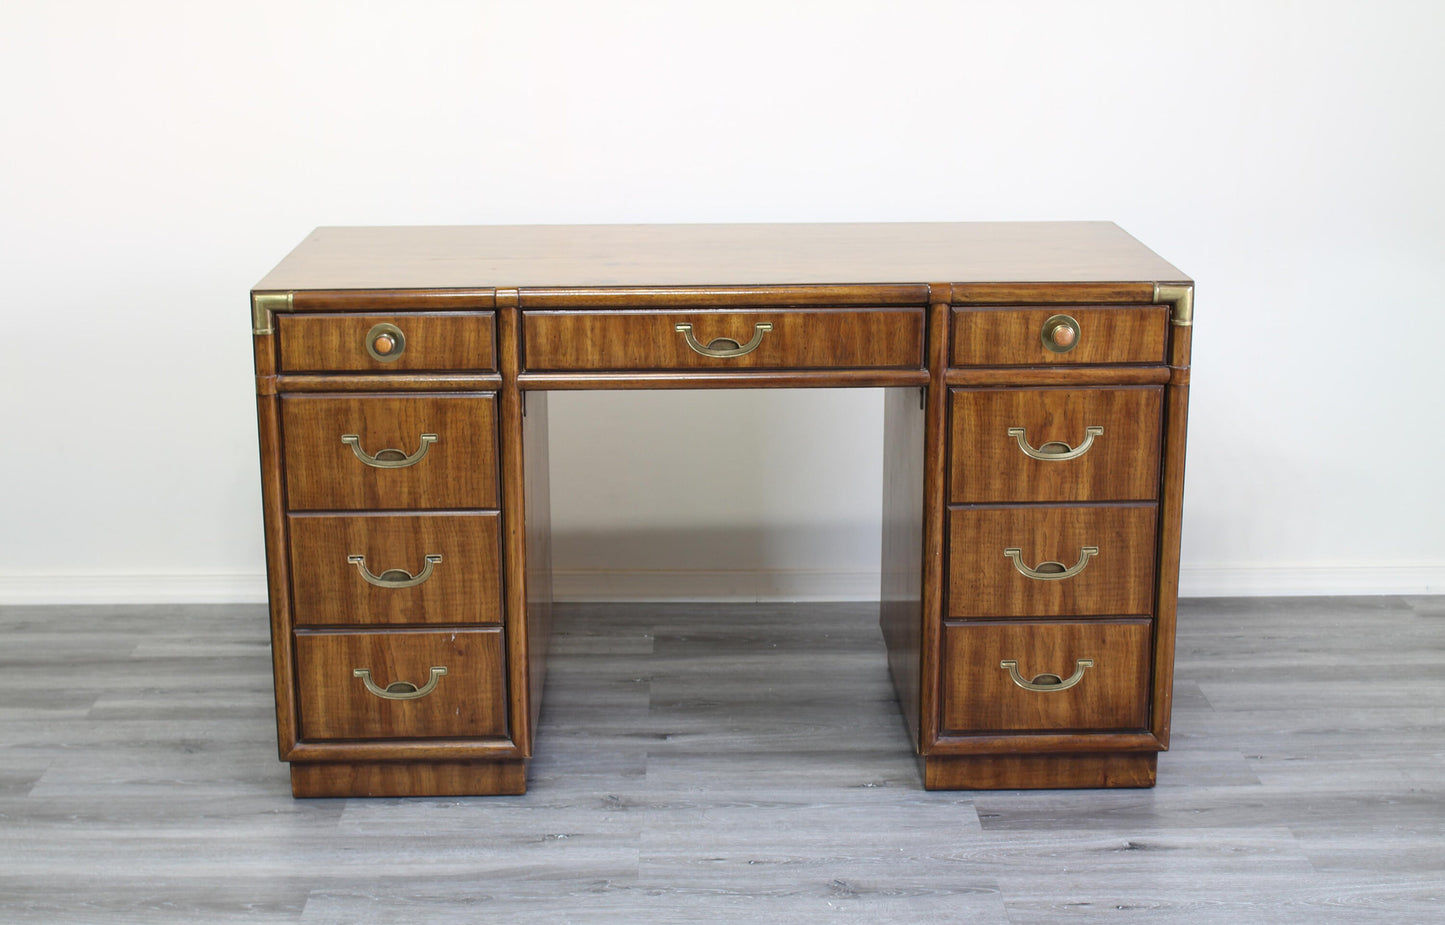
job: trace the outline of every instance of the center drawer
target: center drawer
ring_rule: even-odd
[[[281,401],[287,505],[290,510],[493,508],[498,506],[495,396],[488,393],[440,393],[420,395],[284,395]]]
[[[501,566],[500,514],[478,512],[449,512],[424,514],[293,514],[289,516],[294,623],[301,626],[338,624],[501,623],[502,612],[500,584]]]
[[[507,735],[503,636],[500,628],[478,630],[297,633],[296,638],[296,665],[302,738],[310,740],[421,737],[490,737]]]
[[[625,310],[605,311],[523,311],[525,367],[533,371],[623,371],[715,369],[918,368],[924,364],[924,312],[922,308],[830,308],[822,309],[707,310],[666,312]]]

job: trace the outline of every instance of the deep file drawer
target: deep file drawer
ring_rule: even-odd
[[[299,633],[295,636],[298,692],[302,738],[308,740],[430,737],[497,737],[506,735],[506,689],[501,629],[495,629]]]
[[[922,308],[763,309],[746,311],[530,311],[523,314],[525,368],[535,371],[673,370],[852,368],[919,368],[923,365],[924,315]]]
[[[1050,502],[1155,500],[1159,490],[1159,462],[1162,386],[1131,386],[1096,388],[1013,388],[955,389],[951,394],[950,500],[954,502]]]
[[[496,401],[491,393],[403,395],[283,395],[282,414],[287,502],[289,510],[416,509],[494,508],[498,506],[497,473]]]
[[[1035,621],[984,622],[944,626],[942,725],[947,732],[1036,732],[1142,730],[1148,723],[1151,621],[1137,619],[1058,623]]]
[[[424,514],[294,514],[289,516],[294,618],[295,625],[433,623],[501,623],[502,614],[501,591],[501,515],[494,513],[444,512]]]
[[[1155,546],[1157,507],[1153,504],[1133,503],[1104,505],[1012,506],[975,506],[949,510],[948,617],[1130,616],[1153,613]]]

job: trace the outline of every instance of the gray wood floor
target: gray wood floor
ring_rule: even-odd
[[[873,605],[573,606],[562,610],[530,794],[520,798],[294,801],[275,751],[265,617],[262,607],[0,608],[0,922],[784,922],[1070,922],[1445,922],[1445,598],[1187,600],[1180,619],[1173,750],[1160,758],[1160,785],[1152,791],[924,793],[887,680]]]

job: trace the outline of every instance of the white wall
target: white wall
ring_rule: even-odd
[[[1184,559],[1186,592],[1440,591],[1445,580],[1439,276],[1445,267],[1445,5],[1428,2],[781,3],[333,2],[10,2],[0,11],[0,434],[0,600],[258,598],[262,566],[246,289],[315,224],[834,220],[1113,219],[1199,280]],[[720,582],[736,593],[867,593],[876,569],[881,402],[864,392],[557,396],[553,406],[559,564],[567,573],[563,589],[692,589]],[[698,443],[690,454],[673,444],[678,427]]]

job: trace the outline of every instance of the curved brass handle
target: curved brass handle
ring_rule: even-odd
[[[364,555],[352,555],[347,557],[347,562],[356,566],[364,580],[375,586],[388,589],[402,589],[414,587],[421,584],[431,577],[434,567],[442,561],[442,556],[437,554],[424,555],[424,565],[421,571],[415,575],[400,569],[389,569],[377,576],[366,567]]]
[[[1090,449],[1096,437],[1102,436],[1104,428],[1096,424],[1085,427],[1085,440],[1076,447],[1072,448],[1061,442],[1048,442],[1035,449],[1028,441],[1025,428],[1019,427],[1011,427],[1007,429],[1007,435],[1016,440],[1021,451],[1030,458],[1042,461],[1066,461],[1081,457]]]
[[[1066,690],[1078,684],[1082,679],[1086,669],[1094,667],[1094,659],[1080,658],[1075,661],[1076,669],[1073,675],[1065,680],[1054,674],[1041,674],[1028,681],[1019,673],[1017,660],[1001,660],[1000,668],[1007,669],[1014,684],[1026,690],[1040,692],[1053,692]]]
[[[383,699],[401,701],[419,699],[434,691],[440,677],[447,674],[447,668],[443,666],[430,668],[430,677],[426,684],[421,687],[406,681],[395,681],[383,689],[372,682],[370,670],[362,668],[354,669],[353,676],[361,679],[369,692]]]
[[[676,331],[683,334],[687,345],[695,352],[704,356],[715,358],[731,358],[743,356],[756,350],[761,343],[764,333],[769,332],[774,328],[771,322],[757,322],[752,339],[744,345],[730,338],[718,338],[705,345],[701,344],[693,334],[692,325],[688,323],[678,323],[674,326]]]
[[[1037,580],[1054,581],[1074,577],[1083,571],[1091,558],[1099,554],[1099,548],[1095,546],[1083,546],[1078,561],[1073,567],[1064,567],[1060,562],[1046,561],[1032,568],[1023,564],[1021,548],[1011,547],[1004,550],[1004,555],[1012,561],[1017,571],[1026,577]]]
[[[367,465],[375,468],[390,469],[405,468],[416,464],[426,455],[431,445],[438,441],[438,434],[422,434],[420,438],[420,447],[415,453],[408,455],[398,449],[384,449],[373,455],[367,453],[359,447],[359,435],[348,434],[341,437],[342,443],[350,446],[356,457]]]

